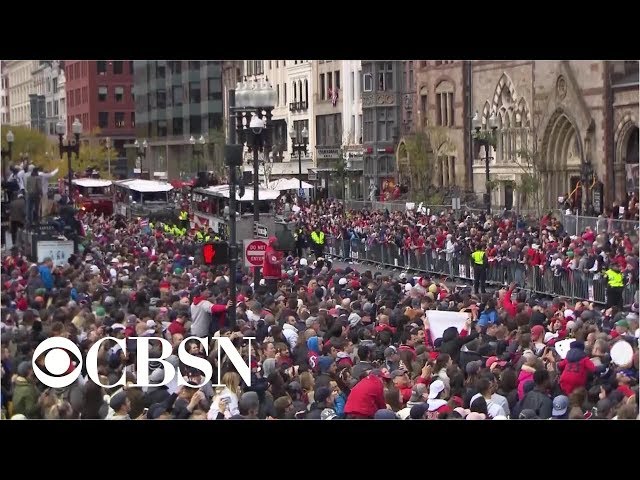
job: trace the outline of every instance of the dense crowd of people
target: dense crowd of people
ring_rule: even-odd
[[[450,286],[426,275],[387,274],[356,265],[340,268],[324,256],[327,235],[350,244],[392,241],[411,255],[423,255],[429,248],[468,257],[475,248],[483,247],[488,259],[507,258],[543,268],[570,268],[599,271],[617,263],[637,283],[638,239],[623,233],[585,231],[581,237],[567,236],[558,220],[545,216],[536,226],[522,219],[460,214],[427,215],[413,212],[349,211],[333,200],[311,205],[288,205],[287,215],[296,223],[296,251],[276,254],[266,259],[281,275],[275,282],[255,281],[251,271],[203,265],[199,260],[200,244],[190,235],[175,237],[158,225],[145,226],[115,218],[86,214],[81,217],[83,241],[76,253],[62,260],[49,258],[34,264],[16,247],[2,258],[2,357],[1,400],[3,417],[17,419],[354,419],[633,419],[638,417],[638,299],[632,304],[601,307],[589,302],[538,298],[512,284],[488,293]],[[122,339],[145,336],[168,339],[174,347],[167,361],[191,385],[201,384],[204,372],[179,363],[178,347],[187,336],[229,338],[252,371],[250,385],[242,380],[225,351],[219,352],[215,340],[207,352],[196,340],[187,343],[186,350],[211,362],[214,378],[203,386],[135,386],[137,376],[135,343],[127,342],[126,352],[110,339],[98,351],[98,372],[103,384],[115,384],[124,372],[127,385],[107,388],[88,380],[85,361],[79,379],[65,388],[48,388],[35,377],[32,359],[36,346],[48,337],[64,337],[75,343],[84,356],[94,343],[106,336]],[[450,327],[436,338],[429,317],[440,311],[463,313],[468,318],[463,328]],[[619,365],[612,359],[611,351],[620,341],[628,344],[633,354]],[[165,364],[151,360],[148,374],[153,384],[161,381]],[[559,341],[572,340],[568,353],[556,348]],[[42,355],[33,360],[38,368],[47,371]],[[236,303],[236,322],[230,323],[229,309]],[[230,296],[230,282],[237,284],[235,303]],[[151,358],[159,357],[160,347],[152,349]],[[245,337],[256,337],[251,350]],[[70,362],[69,372],[79,364]]]

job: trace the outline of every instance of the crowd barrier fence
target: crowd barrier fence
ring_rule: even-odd
[[[369,263],[387,269],[405,270],[469,282],[474,283],[474,271],[471,260],[462,258],[459,254],[448,254],[444,251],[427,250],[423,253],[416,250],[407,250],[392,243],[373,243],[340,239],[333,237],[327,237],[325,255],[348,262]],[[575,301],[584,300],[603,305],[607,303],[607,280],[599,273],[590,273],[574,270],[559,269],[555,271],[548,267],[530,266],[524,263],[504,258],[489,262],[485,283],[495,286],[503,286],[515,282],[520,288],[551,297],[566,297]],[[638,289],[637,280],[626,279],[623,294],[624,306],[635,302]]]

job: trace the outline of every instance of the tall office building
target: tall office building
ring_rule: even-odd
[[[216,170],[222,160],[220,145],[213,146],[215,141],[224,143],[222,61],[217,60],[201,61],[180,61],[159,60],[155,61],[134,61],[134,70],[136,125],[136,136],[140,144],[146,139],[149,147],[141,161],[142,174],[160,178],[191,178],[198,171]],[[206,140],[203,156],[195,156],[193,147],[189,140],[192,135],[197,141],[202,135]],[[130,149],[130,162],[136,162],[136,149]]]

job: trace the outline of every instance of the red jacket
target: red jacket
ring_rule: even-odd
[[[591,360],[585,356],[576,362],[570,362],[566,359],[562,360],[558,365],[558,369],[562,371],[560,377],[559,384],[564,393],[568,396],[577,388],[586,386],[588,374],[595,372],[595,366]]]
[[[282,274],[281,261],[281,252],[275,250],[273,245],[276,241],[276,237],[271,237],[269,240],[269,245],[265,252],[263,266],[263,277],[266,279],[281,279]]]
[[[509,289],[506,294],[503,301],[503,307],[508,314],[512,318],[516,316],[517,312],[516,304],[512,302],[511,298],[513,291],[513,289]]]
[[[347,399],[344,409],[344,414],[348,415],[352,414],[369,418],[373,418],[377,410],[386,408],[386,403],[384,397],[384,390],[383,381],[375,375],[371,374],[358,382],[351,391]]]

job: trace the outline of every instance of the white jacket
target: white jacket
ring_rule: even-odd
[[[225,397],[229,397],[228,408],[226,411],[225,416],[227,418],[239,414],[238,403],[238,398],[236,394],[230,390],[225,386],[223,390],[213,396],[210,409],[207,416],[208,420],[216,420],[220,412],[219,405],[219,400]]]
[[[290,347],[292,351],[296,347],[298,339],[298,332],[296,327],[290,324],[284,323],[282,332]]]

